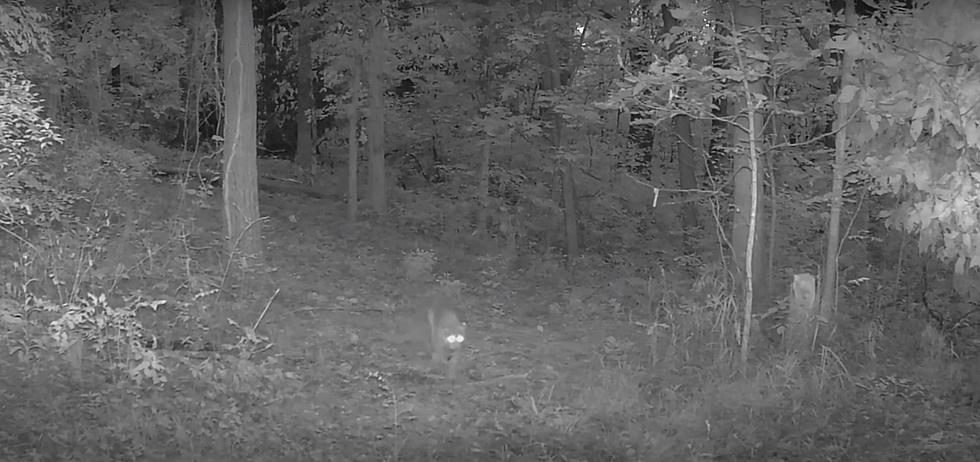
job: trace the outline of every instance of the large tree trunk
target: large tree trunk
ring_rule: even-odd
[[[386,32],[383,11],[383,2],[378,1],[376,5],[370,5],[374,10],[372,21],[374,25],[371,31],[369,58],[369,67],[367,75],[369,96],[368,129],[368,196],[374,212],[381,215],[387,211],[384,139],[384,114],[385,110],[383,80],[385,45]]]
[[[249,258],[261,259],[263,255],[259,217],[256,154],[256,47],[253,24],[251,0],[224,0],[224,49],[223,60],[225,68],[225,102],[226,118],[224,126],[224,173],[223,178],[224,214],[230,257],[240,261],[239,251]]]
[[[694,143],[691,128],[691,117],[686,114],[678,114],[672,118],[672,126],[675,136],[675,143],[677,155],[680,188],[684,190],[696,190],[695,161]],[[689,202],[683,206],[681,215],[683,228],[687,231],[691,231],[698,226],[697,203]],[[673,27],[678,26],[679,22],[671,15],[669,7],[665,4],[661,6],[661,11],[664,25],[663,32],[667,32]],[[668,58],[672,58],[682,51],[676,44],[668,52]]]
[[[312,66],[309,31],[309,16],[303,11],[306,4],[306,0],[298,0],[299,10],[297,33],[297,57],[298,61],[297,70],[297,112],[296,116],[297,126],[297,149],[295,159],[296,164],[306,173],[311,173],[313,165],[313,140],[310,120],[313,96],[311,84]]]

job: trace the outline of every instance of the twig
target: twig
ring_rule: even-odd
[[[267,221],[268,217],[260,217],[248,223],[235,239],[234,243],[230,250],[228,261],[221,281],[219,287],[223,291],[233,263],[235,259],[235,255],[239,250],[241,241],[244,237],[255,224],[262,222]],[[221,292],[219,292],[217,301],[220,301]]]
[[[0,229],[29,247],[36,253],[40,254],[40,250],[34,245],[19,235],[9,230],[5,227],[0,227]]]
[[[273,301],[280,292],[281,288],[277,288],[273,295],[271,296],[259,317],[254,323],[252,329],[254,331],[256,330],[259,324],[269,309]]]
[[[514,374],[497,377],[487,379],[474,382],[470,382],[473,384],[484,384],[513,379],[525,379],[529,377],[531,371],[521,374]]]

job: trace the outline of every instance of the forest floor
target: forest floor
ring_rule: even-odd
[[[107,366],[106,355],[60,353],[31,338],[47,326],[31,319],[17,330],[0,322],[0,334],[11,354],[0,356],[0,460],[401,461],[667,461],[980,460],[980,355],[964,351],[957,357],[924,356],[907,345],[919,341],[909,324],[886,323],[870,347],[858,324],[843,327],[836,344],[810,354],[787,354],[763,341],[753,348],[753,365],[744,373],[737,372],[737,348],[725,324],[733,318],[706,277],[668,268],[642,280],[602,266],[600,258],[568,272],[557,259],[537,258],[515,265],[479,251],[479,245],[454,244],[374,222],[346,223],[341,204],[277,195],[261,194],[267,268],[248,276],[220,300],[207,290],[225,279],[224,264],[212,249],[221,247],[218,199],[203,199],[181,227],[172,226],[174,187],[151,183],[132,207],[130,235],[106,243],[106,268],[142,268],[116,280],[115,293],[169,301],[143,318],[144,328],[172,346],[173,338],[192,339],[183,347],[154,349],[170,375],[166,385],[134,384]],[[438,284],[405,277],[404,259],[420,248],[439,259],[431,273],[464,288],[457,308],[468,325],[465,358],[459,377],[451,381],[425,356],[424,293]],[[155,239],[179,241],[156,255],[194,253],[196,260],[151,268],[140,245]],[[126,304],[124,296],[86,306]]]

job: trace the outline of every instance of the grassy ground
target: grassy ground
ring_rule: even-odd
[[[84,268],[113,289],[109,298],[75,305],[82,319],[95,319],[109,307],[131,307],[133,297],[168,301],[154,311],[141,307],[138,318],[157,339],[149,356],[133,358],[125,344],[134,328],[114,324],[98,327],[85,345],[60,350],[47,335],[49,322],[62,316],[64,307],[37,308],[23,318],[0,317],[0,336],[11,354],[0,356],[0,460],[371,461],[642,461],[977,460],[980,453],[980,363],[967,338],[955,357],[945,352],[946,338],[933,349],[922,322],[871,322],[856,314],[846,318],[830,346],[807,354],[787,353],[764,340],[753,346],[754,363],[744,374],[737,370],[733,304],[709,264],[693,275],[670,268],[645,281],[588,258],[572,273],[547,256],[514,262],[478,254],[479,240],[441,241],[421,233],[407,234],[385,224],[345,224],[340,206],[280,196],[262,196],[268,267],[245,276],[226,294],[211,289],[225,278],[218,221],[216,200],[203,201],[180,221],[168,218],[175,209],[172,186],[147,184],[140,200],[130,206],[121,235],[102,242],[103,264]],[[425,360],[425,332],[417,315],[439,290],[450,290],[469,328],[464,374],[452,382]],[[9,298],[0,315],[22,309]],[[155,370],[169,380],[154,385]],[[66,257],[63,267],[80,267]]]

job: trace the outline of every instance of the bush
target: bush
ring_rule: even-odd
[[[45,218],[50,218],[50,214],[35,212],[60,210],[54,189],[46,185],[34,167],[45,150],[56,143],[61,143],[62,139],[53,126],[51,121],[41,115],[41,102],[33,91],[31,82],[15,69],[0,67],[0,227],[8,228],[13,225],[24,225],[30,217],[35,221]]]

